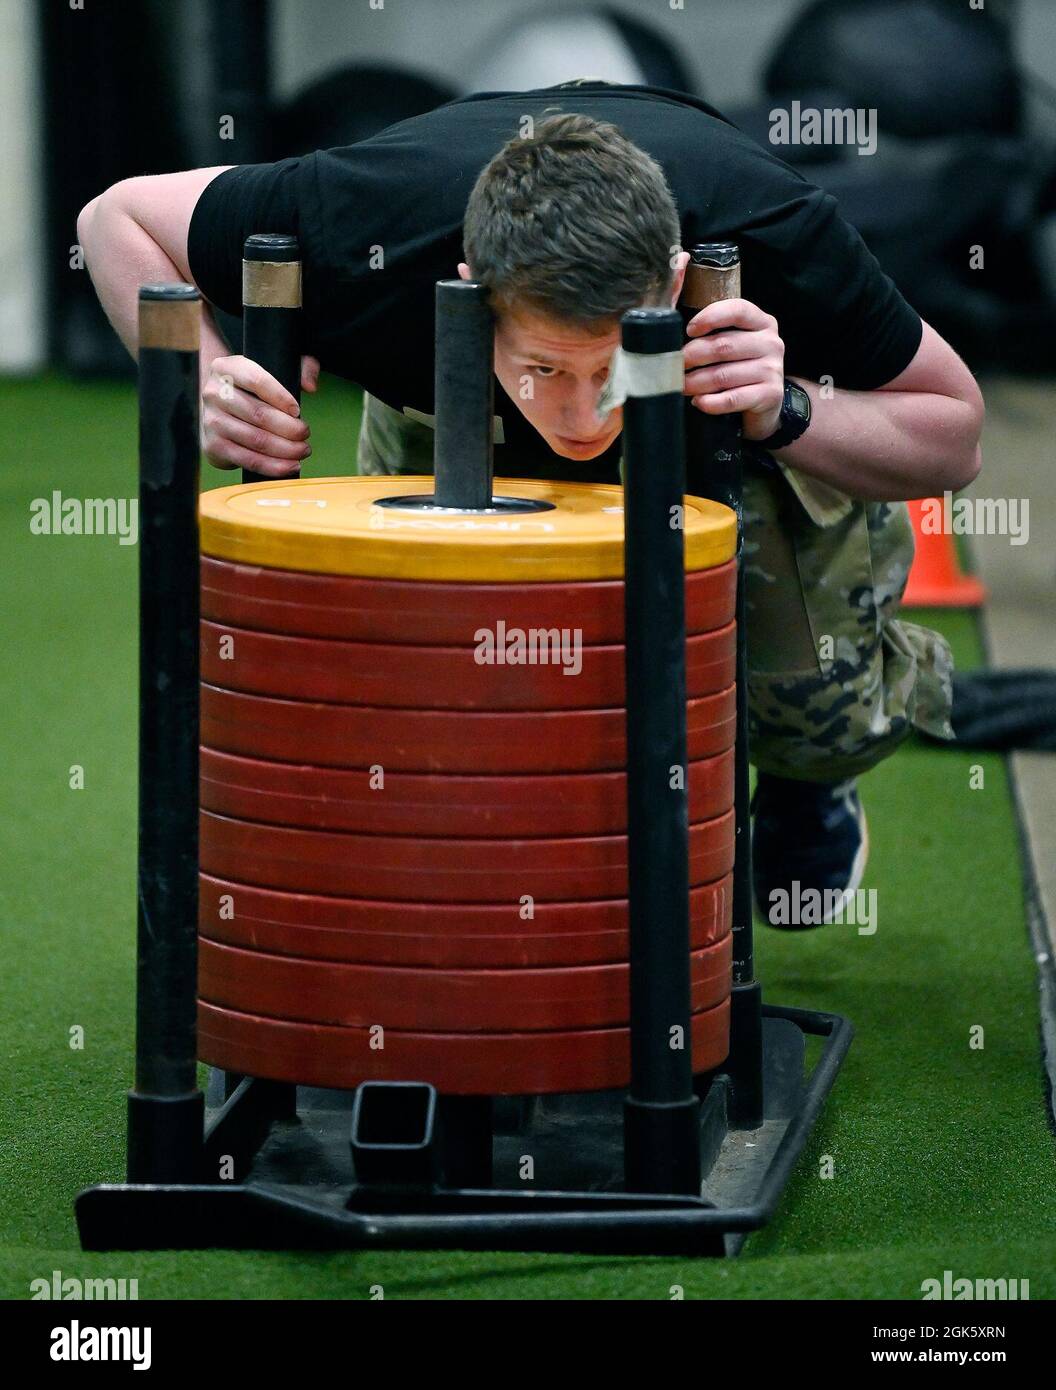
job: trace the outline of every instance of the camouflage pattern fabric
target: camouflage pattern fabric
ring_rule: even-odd
[[[364,392],[362,421],[357,453],[357,470],[360,475],[413,474],[433,474],[434,432],[429,426],[412,419]]]
[[[751,761],[757,768],[784,777],[821,781],[839,780],[862,773],[887,756],[916,728],[943,740],[955,737],[950,723],[952,658],[947,642],[934,631],[896,617],[915,548],[907,504],[859,502],[786,467],[772,468],[748,447],[744,471],[745,580]],[[431,474],[433,467],[433,431],[366,394],[357,461],[360,474]]]
[[[757,768],[785,777],[827,781],[862,773],[890,754],[916,728],[942,739],[951,739],[952,656],[945,640],[933,631],[897,616],[915,546],[906,503],[847,501],[823,527],[808,514],[799,490],[789,486],[788,470],[762,469],[747,451],[744,473],[745,582],[751,758]]]

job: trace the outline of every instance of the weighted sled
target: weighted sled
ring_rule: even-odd
[[[253,823],[203,811],[200,820],[201,871],[257,885],[291,891],[421,902],[504,902],[517,905],[526,897],[536,900],[577,900],[627,895],[627,840],[625,835],[512,839],[419,838],[312,831]],[[689,827],[689,879],[691,886],[712,881],[727,874],[733,863],[733,811]]]
[[[574,636],[567,631],[535,648],[536,665],[529,662],[530,649],[507,645],[505,628],[488,647],[376,644],[298,637],[219,627],[205,620],[201,622],[201,679],[221,687],[282,698],[389,707],[499,711],[522,709],[543,710],[614,707],[624,702],[624,647],[615,645],[576,648]],[[686,687],[689,698],[715,693],[731,685],[735,674],[735,627],[731,624],[686,640]],[[312,761],[313,739],[306,729],[304,759]],[[374,761],[384,762],[380,744]]]
[[[626,962],[628,951],[627,899],[535,901],[529,916],[519,903],[420,903],[269,890],[205,874],[201,878],[199,917],[201,935],[221,943],[311,959],[405,966],[474,967],[485,961],[494,966],[546,967]],[[731,880],[729,876],[690,890],[690,947],[697,951],[729,934],[731,926]]]
[[[626,1023],[629,1012],[627,962],[552,968],[494,968],[487,959],[487,940],[482,938],[479,968],[465,969],[379,966],[321,961],[238,948],[204,939],[200,942],[199,993],[203,1001],[238,1012],[318,1024],[420,1031],[497,1033],[616,1027]],[[729,935],[691,954],[691,1011],[698,1012],[718,1005],[728,992],[732,943]]]
[[[509,628],[579,628],[584,646],[622,644],[624,625],[623,586],[620,579],[559,583],[490,583],[460,584],[303,573],[238,564],[203,555],[201,562],[201,616],[223,627],[245,628],[297,636],[418,645],[467,645],[480,627],[494,627],[501,618]],[[733,562],[687,573],[685,590],[687,635],[723,627],[734,618],[736,571]]]
[[[623,770],[626,757],[625,711],[621,708],[586,710],[478,712],[381,708],[278,699],[231,691],[203,683],[201,694],[202,741],[205,745],[231,754],[301,763],[310,738],[312,760],[322,766],[365,769],[376,763],[383,749],[383,766],[390,771],[433,773],[490,774],[566,773]],[[693,761],[712,756],[734,746],[735,692],[732,684],[722,691],[687,702],[688,758]]]
[[[536,1094],[608,1089],[627,1085],[630,1071],[628,1027],[527,1033],[523,1031],[485,1035],[384,1029],[382,1047],[376,1030],[296,1022],[242,1013],[200,1001],[198,1019],[200,1059],[231,1072],[312,1086],[349,1089],[364,1080],[403,1080],[409,1076],[432,1084],[444,1094]],[[718,1065],[728,1054],[729,1000],[691,1017],[692,1066],[697,1075]]]
[[[542,504],[548,511],[467,513],[450,509],[418,510],[377,505],[383,499],[432,492],[431,477],[367,476],[346,478],[301,479],[216,489],[202,495],[200,505],[201,549],[205,555],[245,564],[297,571],[404,580],[522,583],[620,578],[623,572],[623,492],[620,487],[503,478],[501,494]],[[736,525],[734,514],[717,503],[686,496],[684,503],[685,568],[691,571],[725,564],[735,555]]]
[[[626,832],[626,777],[622,771],[531,776],[458,776],[387,771],[381,784],[368,770],[344,770],[242,758],[203,747],[201,757],[201,803],[204,809],[229,817],[301,828],[380,834],[449,837],[601,835]],[[704,821],[729,810],[733,803],[733,749],[713,758],[687,764],[690,822]]]

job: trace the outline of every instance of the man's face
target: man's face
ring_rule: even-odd
[[[504,390],[555,453],[570,460],[587,461],[603,454],[622,430],[622,407],[599,419],[594,410],[608,374],[611,358],[620,341],[620,326],[617,320],[600,336],[572,322],[548,316],[526,306],[514,306],[496,316],[494,370]],[[681,252],[676,261],[671,302],[677,301],[689,255]],[[469,267],[464,263],[459,266],[460,278],[471,279]]]
[[[567,459],[587,461],[600,455],[614,442],[622,427],[622,410],[617,408],[602,420],[595,413],[599,395],[606,380],[612,355],[621,338],[618,322],[599,337],[574,324],[545,316],[531,309],[515,307],[497,316],[495,338],[495,373],[506,392],[555,453]]]

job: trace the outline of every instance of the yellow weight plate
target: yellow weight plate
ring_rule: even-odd
[[[200,500],[201,552],[215,558],[278,569],[379,578],[478,582],[612,579],[623,574],[623,489],[617,486],[500,478],[495,481],[495,494],[550,502],[552,510],[485,514],[445,513],[376,505],[379,498],[433,492],[432,476],[373,476],[285,480],[229,487],[204,493]],[[708,500],[685,498],[686,569],[700,570],[726,563],[735,553],[735,518],[732,510]]]

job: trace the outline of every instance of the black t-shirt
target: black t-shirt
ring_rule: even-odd
[[[256,231],[296,233],[303,255],[304,350],[318,357],[324,369],[346,377],[397,409],[433,413],[434,283],[457,275],[466,202],[480,171],[507,141],[521,133],[523,117],[573,111],[611,122],[662,165],[681,219],[682,244],[729,239],[741,247],[743,295],[776,317],[786,349],[786,372],[812,381],[828,373],[838,388],[871,389],[887,383],[908,366],[920,344],[921,322],[856,233],[838,214],[836,202],[702,101],[662,89],[598,84],[531,91],[474,94],[398,124],[360,143],[267,164],[241,165],[218,176],[204,189],[191,218],[188,248],[190,271],[207,300],[233,314],[241,313],[241,262],[244,239]],[[495,445],[495,472],[507,476],[575,477],[585,481],[618,481],[619,439],[591,464],[569,462],[554,453],[496,382],[496,413],[502,417],[505,443]]]

